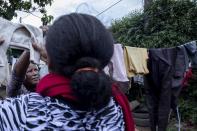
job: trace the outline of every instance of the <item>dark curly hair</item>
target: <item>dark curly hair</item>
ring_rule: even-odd
[[[46,48],[50,61],[50,65],[49,67],[51,71],[61,74],[67,77],[71,78],[71,86],[84,107],[91,108],[100,108],[108,103],[111,96],[111,83],[109,78],[102,70],[109,62],[112,56],[113,52],[113,39],[111,34],[103,25],[99,20],[94,17],[89,15],[83,14],[71,13],[73,14],[65,15],[56,20],[47,33],[46,44]],[[89,67],[95,68],[99,70],[98,72],[90,71],[84,71],[76,72],[79,68],[84,68]]]

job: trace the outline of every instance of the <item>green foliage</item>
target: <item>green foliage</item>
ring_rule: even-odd
[[[197,113],[197,108],[196,106],[197,102],[190,100],[181,99],[180,102],[180,109],[181,119],[187,122],[190,126],[192,125],[196,125],[197,123],[197,115],[196,111]]]
[[[196,34],[197,26],[197,3],[189,0],[157,0],[144,12],[133,12],[128,16],[120,20],[115,21],[112,25],[111,29],[115,38],[117,42],[124,43],[122,44],[138,47],[170,47],[179,45],[189,41],[197,39],[197,32]]]
[[[41,20],[43,23],[43,25],[46,25],[52,21],[54,17],[50,15],[48,16],[45,12],[43,16],[41,19]]]
[[[25,0],[0,0],[0,17],[2,17],[6,19],[11,20],[18,15],[16,13],[17,10],[22,11],[29,13],[31,13],[35,11],[35,10],[39,10],[43,15],[42,19],[41,19],[43,23],[43,24],[47,25],[46,24],[50,22],[53,18],[51,15],[47,15],[47,13],[45,9],[46,4],[47,5],[51,5],[53,1],[54,0],[27,0],[29,1]]]
[[[188,121],[188,123],[192,124],[197,125],[197,105],[196,107],[197,103],[197,69],[193,69],[193,74],[192,78],[189,82],[189,86],[184,90],[183,90],[181,94],[180,105],[180,110],[182,119]]]

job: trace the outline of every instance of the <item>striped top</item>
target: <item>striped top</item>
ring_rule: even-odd
[[[59,131],[63,130],[70,131],[99,131],[124,131],[125,127],[123,117],[123,113],[121,107],[111,98],[107,106],[99,110],[84,111],[75,109],[70,106],[64,101],[59,99],[47,97],[43,97],[36,93],[29,93],[31,94],[22,95],[15,98],[8,98],[0,102],[0,131],[21,131],[26,130],[37,131],[41,130],[54,131]]]

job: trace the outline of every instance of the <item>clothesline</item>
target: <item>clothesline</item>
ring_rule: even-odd
[[[111,61],[115,67],[113,67],[114,71],[113,76],[114,79],[118,81],[128,81],[127,77],[132,77],[136,75],[141,74],[143,75],[148,73],[147,67],[146,67],[149,56],[150,49],[151,50],[160,50],[167,49],[165,50],[176,49],[173,51],[178,52],[178,50],[182,50],[183,53],[185,57],[189,57],[183,59],[187,59],[187,61],[188,61],[185,68],[187,68],[188,70],[189,65],[189,61],[193,63],[193,66],[197,64],[196,51],[197,53],[196,41],[192,41],[175,47],[167,48],[152,48],[146,49],[148,48],[143,48],[135,47],[125,46],[122,44],[115,44],[114,49],[114,55],[111,60]],[[123,65],[125,65],[125,69],[124,67]],[[126,74],[125,72],[124,70],[126,70]],[[105,73],[109,74],[108,72]]]
[[[156,130],[156,128],[164,130],[167,128],[168,121],[168,117],[171,109],[177,114],[179,119],[180,124],[180,118],[178,112],[178,97],[182,87],[182,85],[186,72],[191,70],[191,66],[197,68],[197,48],[196,41],[192,41],[176,47],[166,48],[148,48],[150,49],[136,47],[124,46],[121,44],[114,44],[114,54],[112,58],[110,67],[113,69],[112,76],[113,80],[121,82],[125,82],[126,78],[135,76],[139,74],[144,75],[144,84],[146,95],[147,106],[149,110],[150,117],[151,123],[151,130]]]

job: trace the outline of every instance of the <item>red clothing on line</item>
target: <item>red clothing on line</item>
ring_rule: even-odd
[[[188,82],[191,77],[192,79],[192,69],[190,67],[189,69],[185,74],[184,78],[182,82],[182,87],[184,87],[188,86]]]

